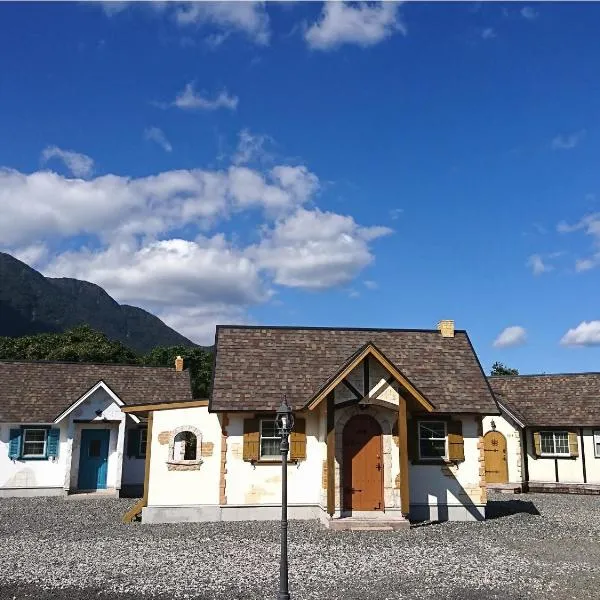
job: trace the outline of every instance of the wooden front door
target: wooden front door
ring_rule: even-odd
[[[501,433],[496,431],[489,431],[484,437],[485,465],[485,469],[486,483],[508,483],[507,448],[507,444],[505,436]]]
[[[382,431],[377,421],[369,415],[356,415],[348,421],[343,431],[343,473],[344,509],[349,510],[362,511],[383,510],[383,470]]]

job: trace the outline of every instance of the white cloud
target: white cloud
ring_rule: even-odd
[[[54,158],[61,160],[69,170],[71,174],[77,177],[89,177],[93,172],[94,162],[92,158],[84,154],[75,152],[70,150],[63,150],[56,146],[48,146],[43,151],[41,157],[42,164],[46,163],[50,160]]]
[[[569,134],[562,134],[558,135],[552,140],[551,144],[551,148],[555,150],[567,150],[575,148],[584,138],[587,130],[583,129],[576,132]]]
[[[573,224],[569,224],[564,221],[560,222],[557,226],[557,231],[564,234],[582,231],[587,235],[593,237],[593,246],[595,250],[590,256],[582,259],[577,259],[575,263],[575,268],[576,272],[585,272],[600,266],[600,233],[600,213],[592,213],[585,216],[577,222]]]
[[[260,45],[265,45],[269,43],[270,36],[269,21],[264,2],[200,2],[175,3],[175,11],[174,16],[177,23],[181,26],[210,24],[221,29],[226,33],[237,31],[245,33],[251,40]]]
[[[481,35],[482,39],[492,39],[496,37],[496,34],[494,29],[490,27],[486,28],[485,28],[481,31]]]
[[[160,128],[152,126],[153,127],[146,128],[144,132],[144,138],[147,140],[152,141],[156,143],[160,146],[167,152],[172,152],[172,146],[166,137],[164,133]]]
[[[221,33],[213,34],[214,39],[220,36],[219,43],[223,42],[230,34],[237,32],[245,34],[250,40],[259,45],[265,45],[269,43],[270,35],[269,19],[265,7],[265,2],[249,1],[238,2],[232,1],[219,2],[201,1],[178,2],[174,1],[155,1],[150,2],[106,1],[100,3],[106,15],[111,17],[117,15],[130,7],[140,7],[151,10],[154,15],[165,16],[173,19],[175,23],[181,27],[209,27],[217,29]]]
[[[549,272],[553,270],[553,266],[546,263],[540,254],[535,254],[530,256],[527,262],[527,266],[531,267],[532,271],[534,275],[540,275],[544,273]]]
[[[522,345],[525,343],[527,338],[525,329],[520,326],[509,326],[501,332],[493,343],[493,346],[499,348],[512,347]]]
[[[539,14],[534,8],[529,6],[526,6],[521,9],[520,13],[522,17],[528,20],[535,20],[539,15]]]
[[[319,290],[348,283],[374,259],[370,242],[392,231],[385,227],[362,227],[350,216],[321,211],[314,206],[321,186],[318,177],[303,165],[278,164],[270,168],[254,169],[237,164],[221,170],[185,169],[161,172],[145,177],[128,177],[109,174],[85,180],[65,177],[45,170],[28,174],[0,168],[0,204],[3,208],[0,235],[4,248],[49,275],[76,277],[99,284],[118,301],[145,307],[196,341],[209,343],[215,321],[245,322],[247,309],[252,305],[269,302],[280,286]],[[245,220],[250,216],[257,221],[251,228],[233,226],[234,235],[226,236],[220,226],[226,220]],[[70,248],[57,253],[55,248]]]
[[[312,24],[305,32],[305,39],[310,48],[321,50],[329,50],[345,44],[356,44],[364,47],[376,44],[398,32],[406,35],[406,29],[399,16],[399,2],[385,2],[374,4],[363,2],[352,4],[345,2],[332,1],[324,3],[320,20]]]
[[[401,217],[404,212],[404,209],[400,208],[394,208],[389,211],[389,215],[392,220],[397,220]]]
[[[365,280],[363,283],[366,288],[371,290],[375,290],[378,289],[379,286],[378,286],[377,282],[370,280]]]
[[[220,108],[225,108],[234,111],[237,107],[239,100],[237,96],[230,95],[225,89],[219,92],[217,96],[212,99],[195,91],[195,87],[193,82],[189,82],[185,87],[183,91],[178,94],[172,105],[183,110],[216,110]]]
[[[277,222],[273,228],[266,231],[262,242],[249,250],[250,255],[254,257],[260,266],[271,273],[275,283],[286,286],[317,290],[337,286],[348,282],[354,278],[358,272],[374,260],[367,241],[392,233],[388,228],[365,228],[358,226],[352,217],[318,210],[299,209],[296,213]]]
[[[591,346],[600,345],[600,320],[588,321],[581,322],[577,327],[569,329],[562,338],[560,344],[568,346]]]
[[[232,158],[232,162],[237,165],[258,162],[266,162],[272,160],[272,155],[264,147],[273,141],[270,136],[258,134],[253,134],[247,129],[243,129],[239,134],[239,139],[236,151]]]
[[[48,258],[48,249],[45,243],[34,243],[30,245],[12,250],[11,254],[19,260],[24,262],[28,265],[35,268],[39,264],[43,263]]]

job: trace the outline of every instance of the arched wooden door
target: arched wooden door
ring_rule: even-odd
[[[495,431],[490,431],[484,435],[485,469],[486,483],[508,483],[507,446],[506,438],[502,433]]]
[[[383,470],[382,431],[380,426],[374,418],[368,415],[355,415],[347,423],[343,431],[343,484],[344,510],[363,511],[384,510],[383,496]]]

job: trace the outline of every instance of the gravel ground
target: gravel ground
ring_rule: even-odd
[[[599,496],[533,495],[501,496],[489,506],[496,517],[480,523],[421,524],[403,532],[329,532],[314,522],[291,522],[290,527],[290,590],[293,599],[443,599],[447,600],[532,599],[557,600],[598,598],[600,594],[600,506]],[[153,600],[193,598],[199,600],[276,598],[278,581],[279,529],[276,522],[157,525],[122,525],[119,520],[133,500],[40,498],[36,499],[0,499],[0,599],[71,600],[98,598],[106,600]]]

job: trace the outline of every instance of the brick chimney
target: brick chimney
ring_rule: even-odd
[[[177,356],[175,360],[175,370],[180,372],[183,371],[184,361],[182,357],[181,356]]]
[[[454,320],[440,320],[438,323],[437,328],[440,332],[443,337],[454,337],[454,331],[455,327]]]

